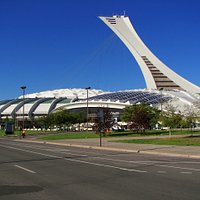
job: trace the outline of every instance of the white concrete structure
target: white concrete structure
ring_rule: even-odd
[[[96,101],[92,100],[94,101],[90,101],[88,102],[88,106],[91,110],[91,108],[105,108],[116,109],[121,110],[125,108],[125,106],[130,105],[130,103],[128,102],[124,103],[118,102],[99,101]],[[81,109],[79,108],[83,109],[87,107],[86,100],[85,101],[81,101],[70,103],[66,105],[65,105],[62,107],[61,108],[66,110]]]
[[[162,92],[157,90],[149,90],[145,89],[141,90],[137,89],[135,90],[127,90],[115,92],[104,92],[100,91],[98,95],[94,95],[94,91],[89,94],[88,103],[89,109],[95,112],[95,108],[107,107],[117,112],[121,110],[128,105],[137,104],[143,102],[147,103],[150,105],[160,108],[162,101],[162,107],[164,111],[166,106],[170,103],[177,111],[182,113],[190,111],[199,112],[200,110],[200,99],[199,95],[195,96],[184,91],[180,90],[163,90]],[[45,116],[59,109],[74,110],[86,110],[87,104],[87,98],[82,95],[84,91],[79,88],[75,94],[73,100],[67,97],[72,97],[70,93],[65,94],[66,97],[60,97],[56,98],[52,95],[58,96],[57,92],[53,91],[48,91],[47,96],[38,97],[41,96],[39,92],[37,97],[31,98],[30,97],[36,94],[30,94],[23,100],[22,98],[7,100],[0,101],[0,118],[4,119],[7,118],[11,118],[21,120],[23,116],[23,106],[24,108],[24,116],[26,120],[33,120],[38,117]],[[42,94],[43,96],[45,93],[44,91]]]
[[[140,38],[136,32],[127,16],[120,16],[116,15],[111,17],[98,17],[103,21],[122,41],[127,47],[135,58],[139,65],[143,74],[148,89],[173,89],[184,90],[191,93],[200,94],[200,87],[197,86],[188,81],[177,74],[169,68],[156,57],[148,48],[143,42]]]
[[[16,99],[6,100],[0,101],[0,117],[3,118],[16,118],[21,119],[23,115],[23,107],[24,109],[24,115],[26,119],[33,119],[36,117],[44,116],[70,103],[71,102],[77,101],[79,99],[84,99],[87,97],[87,93],[86,89],[76,88],[72,88],[74,89],[62,89],[52,90],[29,94],[27,94],[26,93],[24,101],[22,96]],[[91,97],[102,94],[103,94],[107,93],[101,90],[91,89],[88,92],[88,96]]]
[[[143,89],[141,90],[138,89],[134,90],[126,90],[115,92],[107,93],[100,95],[94,96],[89,98],[88,107],[91,109],[96,108],[107,107],[114,110],[122,110],[125,106],[129,105],[138,104],[144,102],[154,107],[161,108],[161,101],[162,103],[162,109],[166,111],[170,104],[178,113],[186,114],[190,110],[191,112],[198,113],[200,110],[200,101],[199,103],[200,98],[181,90],[163,90],[162,92],[157,90],[151,90]],[[87,99],[82,99],[68,104],[63,106],[62,109],[70,110],[79,109],[85,109],[87,105]]]
[[[65,88],[67,89],[63,89],[49,90],[35,93],[27,94],[26,93],[25,98],[66,98],[71,99],[80,98],[78,99],[86,98],[87,94],[87,90],[86,89],[78,88]],[[88,91],[88,95],[90,96],[94,96],[98,95],[103,94],[106,92],[102,90],[93,89],[89,89]],[[21,98],[23,98],[23,96],[18,97]]]
[[[125,106],[145,102],[152,106],[165,108],[169,104],[175,107],[176,111],[183,113],[189,111],[187,110],[198,112],[200,111],[200,88],[186,80],[171,70],[156,57],[146,46],[139,37],[133,27],[128,17],[126,16],[115,16],[111,17],[100,17],[118,36],[128,48],[138,63],[141,69],[145,79],[147,87],[147,89],[141,90],[132,90],[113,92],[104,92],[106,91],[92,89],[88,90],[89,94],[89,98],[87,99],[87,89],[63,89],[47,91],[25,95],[25,99],[21,97],[15,99],[0,101],[0,118],[7,118],[22,119],[24,107],[24,111],[25,119],[33,120],[38,117],[47,115],[59,109],[74,110],[85,110],[87,106],[91,109],[95,110],[95,108],[106,107],[116,110],[122,110]],[[165,89],[159,91],[161,88]]]

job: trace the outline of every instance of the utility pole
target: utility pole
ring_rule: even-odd
[[[163,88],[161,88],[159,89],[160,93],[160,96],[161,94],[160,99],[160,108],[162,114],[162,99],[163,95],[162,94]]]
[[[88,90],[92,88],[91,87],[87,87],[85,88],[87,92],[87,103],[86,116],[87,122],[86,126],[87,126],[86,128],[88,133],[88,111],[89,111],[88,106]]]
[[[21,86],[20,88],[22,89],[23,93],[23,116],[22,127],[22,131],[24,131],[25,126],[24,113],[24,108],[25,100],[24,102],[25,98],[25,92],[26,86]]]

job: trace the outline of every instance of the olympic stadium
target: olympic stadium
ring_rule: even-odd
[[[116,15],[111,17],[99,17],[121,40],[133,55],[137,62],[143,74],[146,85],[146,89],[124,90],[125,91],[110,92],[86,88],[87,89],[64,89],[40,92],[19,97],[15,99],[0,101],[0,115],[1,119],[8,118],[18,119],[20,121],[24,116],[26,120],[31,121],[38,117],[47,115],[60,109],[69,110],[85,110],[87,106],[92,111],[101,107],[107,107],[115,111],[119,112],[128,105],[137,104],[144,102],[150,105],[165,110],[169,104],[174,107],[177,112],[183,113],[189,111],[200,112],[200,87],[188,81],[173,71],[155,56],[142,41],[136,32],[128,16],[120,16]]]

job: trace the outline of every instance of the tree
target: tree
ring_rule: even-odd
[[[80,125],[81,123],[85,123],[87,120],[87,118],[85,112],[73,112],[75,113],[71,113],[70,118],[69,124],[78,124],[79,132],[80,130]]]
[[[46,129],[50,128],[51,129],[55,124],[55,119],[53,114],[49,114],[49,115],[37,118],[36,120],[35,118],[35,126],[38,128]]]
[[[186,123],[186,125],[189,129],[189,127],[192,128],[196,122],[198,117],[198,113],[194,111],[194,108],[192,107],[187,107],[185,111],[184,112],[185,119]]]
[[[130,129],[140,130],[144,132],[146,129],[150,129],[158,122],[159,116],[160,111],[157,109],[152,107],[147,104],[143,103],[140,104],[127,106],[123,109],[121,117],[122,120],[126,122],[130,122]]]
[[[71,120],[70,120],[72,124],[79,123],[79,124],[82,123],[86,122],[87,120],[86,114],[83,112],[73,112],[75,113],[71,113]]]
[[[177,109],[173,106],[171,105],[173,104],[169,104],[167,105],[166,105],[165,109],[166,110],[161,113],[161,115],[160,120],[162,124],[162,126],[166,126],[172,128],[179,128],[183,125],[184,121],[183,123],[183,117],[181,113],[177,111]]]
[[[108,132],[109,132],[109,131],[112,127],[114,125],[114,121],[112,112],[109,108],[105,107],[103,108],[99,108],[97,112],[97,118],[96,118],[94,127],[97,132],[103,132],[104,134]]]
[[[71,125],[72,124],[84,122],[86,121],[84,113],[76,113],[70,112],[66,110],[58,110],[57,112],[51,113],[44,117],[41,117],[36,120],[36,125],[37,127],[46,128],[44,129],[50,128],[55,126],[59,128],[60,129],[62,129]]]

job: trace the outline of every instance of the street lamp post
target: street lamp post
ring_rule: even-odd
[[[161,94],[160,99],[160,109],[162,114],[162,94],[163,88],[160,88],[159,90],[160,92],[160,96]]]
[[[87,122],[86,127],[87,125],[86,129],[87,127],[87,133],[88,131],[88,90],[92,88],[90,87],[86,87],[88,88],[85,88],[87,92],[87,107],[86,116]]]
[[[21,86],[20,88],[22,89],[23,93],[23,116],[22,127],[22,131],[23,131],[25,126],[23,125],[25,125],[24,122],[25,122],[24,117],[24,105],[25,101],[24,103],[25,96],[25,92],[26,86]]]

